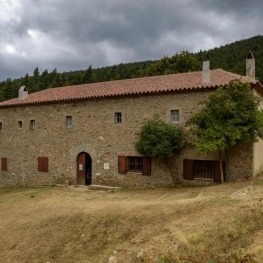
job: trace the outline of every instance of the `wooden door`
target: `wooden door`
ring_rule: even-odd
[[[183,179],[188,180],[193,180],[194,178],[194,160],[184,159],[183,162]]]
[[[85,168],[86,160],[86,154],[83,152],[79,154],[77,160],[77,184],[81,185],[85,185],[85,174],[86,166]]]

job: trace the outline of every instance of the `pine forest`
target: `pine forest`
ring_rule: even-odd
[[[8,78],[4,81],[0,82],[0,101],[11,99],[17,97],[19,87],[25,85],[28,89],[29,93],[35,92],[50,88],[59,87],[89,83],[101,82],[114,80],[134,78],[149,76],[168,74],[178,73],[201,70],[202,62],[209,60],[211,69],[219,68],[245,76],[245,60],[249,51],[252,51],[256,62],[256,79],[263,83],[263,36],[258,36],[242,40],[206,51],[201,50],[196,53],[191,53],[187,51],[183,51],[175,54],[171,57],[164,57],[156,61],[145,61],[121,64],[106,67],[94,68],[90,65],[86,69],[60,73],[55,69],[49,73],[47,69],[40,73],[37,66],[31,75],[28,73],[24,76],[18,79],[14,79]]]

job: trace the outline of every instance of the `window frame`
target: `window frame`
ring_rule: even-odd
[[[19,120],[17,121],[18,125],[18,129],[21,130],[23,129],[23,121],[21,120]]]
[[[172,123],[176,123],[180,122],[180,110],[178,109],[174,109],[170,111],[170,118]],[[175,119],[176,116],[176,121]]]
[[[189,159],[184,159],[183,162],[183,179],[186,180],[209,180],[221,183],[220,164],[221,163],[217,160],[201,160],[197,159],[193,160]],[[225,177],[225,161],[222,161],[224,177]],[[211,173],[209,175],[205,174],[207,173]]]
[[[115,112],[114,117],[114,123],[117,124],[122,124],[123,122],[122,112]]]
[[[142,157],[134,156],[127,156],[127,173],[133,173],[142,174],[143,167],[142,169],[143,162],[143,158]]]
[[[35,119],[31,119],[29,122],[29,129],[30,131],[34,131],[36,126],[36,124]]]
[[[66,118],[66,127],[68,128],[72,128],[73,126],[73,119],[72,115],[67,115]]]
[[[138,174],[146,176],[150,176],[151,174],[151,157],[137,156],[118,156],[118,173],[123,174]],[[137,164],[135,164],[134,168],[138,168],[136,169],[132,169],[129,167],[131,163],[131,159],[136,160],[136,158],[140,158],[138,159],[137,160]],[[138,162],[138,160],[140,160],[140,165]],[[138,167],[140,168],[139,170]]]

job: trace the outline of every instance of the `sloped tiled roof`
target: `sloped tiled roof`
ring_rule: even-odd
[[[258,82],[254,79],[240,76],[240,75],[228,72],[221,69],[210,70],[211,80],[209,83],[202,83],[202,71],[193,72],[158,76],[147,77],[123,80],[112,81],[63,87],[47,89],[36,93],[29,94],[27,99],[23,100],[19,100],[18,98],[6,101],[0,103],[0,107],[45,103],[49,103],[63,101],[78,100],[107,97],[130,95],[136,95],[171,92],[190,91],[205,89],[211,89],[220,86],[225,86],[231,81],[237,79],[254,84]]]

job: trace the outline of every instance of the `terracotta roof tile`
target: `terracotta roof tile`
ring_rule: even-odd
[[[211,81],[208,83],[202,83],[202,71],[176,74],[158,76],[112,81],[63,87],[47,89],[36,93],[29,94],[27,99],[23,100],[18,100],[18,98],[6,101],[0,103],[0,107],[31,104],[46,103],[71,100],[77,100],[93,98],[127,95],[154,93],[193,90],[204,89],[208,89],[227,85],[231,80],[238,79],[251,83],[257,83],[257,81],[251,78],[242,77],[240,75],[228,72],[221,69],[210,70],[211,76]]]

